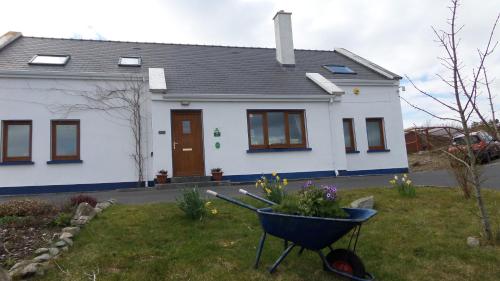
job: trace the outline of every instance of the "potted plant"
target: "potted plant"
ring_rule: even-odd
[[[159,184],[163,184],[167,183],[168,175],[168,171],[167,171],[163,169],[159,171],[156,177],[156,182]]]
[[[212,179],[214,181],[221,181],[222,179],[223,172],[221,168],[213,168],[211,169]]]

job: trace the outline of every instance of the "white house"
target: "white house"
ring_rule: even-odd
[[[344,49],[329,51],[293,49],[291,14],[280,11],[274,17],[276,48],[259,48],[128,42],[30,37],[12,31],[0,37],[0,119],[2,128],[0,160],[0,194],[96,190],[135,187],[138,179],[137,156],[140,155],[143,178],[150,187],[158,170],[165,169],[174,177],[210,175],[211,168],[221,167],[224,172],[224,179],[238,182],[254,180],[262,175],[277,171],[289,179],[407,172],[407,162],[399,93],[399,76]],[[130,110],[116,94],[134,95],[134,88],[140,95],[140,143],[134,137],[130,117]],[[118,102],[102,99],[112,93]]]

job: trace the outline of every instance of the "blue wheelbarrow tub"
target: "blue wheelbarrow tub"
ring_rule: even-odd
[[[293,243],[310,250],[317,251],[331,245],[342,237],[355,227],[374,216],[378,212],[372,209],[346,208],[342,208],[349,214],[349,218],[332,218],[312,217],[279,213],[273,212],[272,208],[263,208],[257,210],[260,222],[265,232]]]

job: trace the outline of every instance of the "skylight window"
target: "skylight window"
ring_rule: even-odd
[[[334,74],[357,74],[353,70],[346,66],[340,65],[325,65],[324,67]]]
[[[141,66],[141,58],[139,57],[120,57],[119,61],[119,65],[122,66]]]
[[[36,55],[30,60],[29,64],[38,65],[64,65],[69,61],[70,57],[69,55]]]

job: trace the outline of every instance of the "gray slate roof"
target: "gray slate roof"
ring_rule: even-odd
[[[334,51],[295,50],[296,67],[283,67],[276,61],[275,48],[258,48],[173,44],[127,42],[29,37],[22,36],[0,51],[0,71],[57,71],[79,73],[84,72],[118,74],[147,73],[149,67],[164,67],[168,93],[183,94],[283,94],[291,95],[327,94],[305,76],[305,72],[318,72],[328,79],[344,79],[388,80],[384,76]],[[66,66],[40,66],[27,64],[35,54],[62,55],[72,55]],[[142,68],[118,66],[119,56],[142,56]],[[356,75],[342,74],[333,74],[321,66],[328,64],[346,65],[355,71]]]

